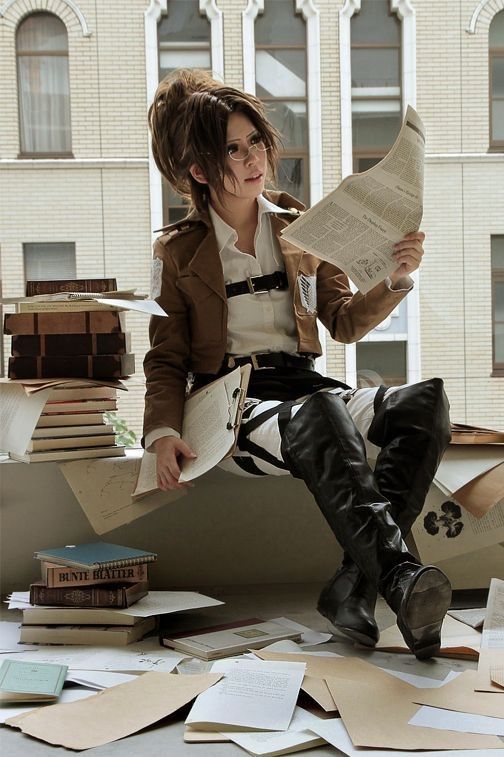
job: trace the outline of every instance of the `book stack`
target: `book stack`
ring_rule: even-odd
[[[40,644],[92,644],[110,646],[126,645],[140,639],[156,627],[156,618],[123,612],[148,594],[148,564],[156,560],[156,553],[101,542],[97,542],[38,551],[34,556],[41,561],[42,579],[30,585],[30,607],[24,609],[20,638],[21,643]]]
[[[117,410],[117,388],[105,384],[95,385],[74,382],[55,387],[51,392],[43,408],[24,454],[9,452],[11,458],[23,462],[42,462],[54,460],[124,456],[125,451],[124,445],[117,445],[113,426],[105,422],[103,413]]]
[[[116,279],[85,279],[77,280],[27,282],[27,298],[17,304],[17,313],[5,314],[4,333],[12,336],[12,347],[8,367],[8,376],[12,379],[47,378],[115,378],[126,377],[135,373],[135,362],[131,347],[130,333],[124,331],[124,314],[119,307],[94,300],[89,289],[94,288],[94,294],[107,295],[103,287],[116,287]],[[76,299],[51,299],[65,296],[62,292],[69,292],[68,296]]]

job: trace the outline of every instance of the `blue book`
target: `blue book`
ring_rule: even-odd
[[[7,659],[2,662],[0,669],[0,701],[6,703],[28,701],[54,701],[59,697],[64,683],[68,667],[63,665],[30,661],[22,661]]]
[[[157,553],[101,542],[92,543],[76,545],[69,545],[58,548],[41,550],[35,553],[35,558],[51,563],[89,570],[104,568],[119,568],[156,561]]]

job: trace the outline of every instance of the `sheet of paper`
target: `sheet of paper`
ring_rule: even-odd
[[[413,701],[418,704],[426,705],[437,708],[443,708],[454,711],[471,714],[499,718],[504,718],[504,702],[502,697],[491,696],[486,692],[475,691],[478,675],[476,670],[467,670],[440,688],[432,689],[424,689],[415,693]]]
[[[0,654],[16,654],[29,651],[30,650],[37,650],[41,647],[37,645],[31,645],[19,644],[20,628],[18,622],[6,621],[0,621]]]
[[[375,750],[354,746],[341,719],[335,718],[333,719],[321,720],[310,727],[312,731],[319,734],[330,744],[338,749],[342,752],[350,757],[414,757],[414,752],[397,749],[390,750],[386,749]],[[436,750],[422,751],[418,753],[418,757],[448,757],[456,754],[457,757],[488,757],[488,753],[486,749],[476,749],[469,751],[453,751],[449,752]]]
[[[471,629],[465,624],[447,615],[444,620],[441,631],[441,649],[436,656],[443,657],[452,657],[464,659],[478,659],[478,655],[482,636],[480,632]],[[376,646],[377,650],[411,653],[404,641],[401,633],[396,624],[380,632],[380,639]]]
[[[49,388],[28,397],[21,383],[12,383],[0,382],[0,449],[6,452],[11,452],[17,454],[24,454],[44,406],[51,392]]]
[[[499,736],[504,735],[504,717],[491,717],[458,712],[427,706],[422,706],[412,718],[409,722],[409,725],[469,733],[486,734]]]
[[[468,512],[449,495],[445,495],[437,486],[432,485],[429,490],[422,513],[412,527],[412,533],[421,558],[424,563],[435,563],[491,546],[504,541],[504,500],[497,504],[482,517],[478,518]]]
[[[287,753],[303,748],[313,747],[324,744],[324,739],[307,730],[320,719],[300,708],[296,707],[288,730],[284,731],[256,732],[243,733],[233,732],[224,732],[223,735],[250,753],[259,757],[266,757],[272,754]]]
[[[453,493],[453,499],[458,502],[469,512],[476,517],[481,517],[499,502],[504,500],[504,462],[495,467],[468,483]]]
[[[481,648],[478,666],[477,682],[475,686],[475,690],[504,694],[504,688],[491,681],[491,668],[504,668],[504,581],[497,578],[492,578],[490,585],[485,618],[482,635]]]
[[[186,720],[186,724],[206,730],[230,731],[235,730],[286,730],[291,720],[306,666],[297,662],[275,662],[267,663],[254,660],[235,658],[234,659],[217,661],[212,667],[212,672],[224,674],[224,679],[215,687],[197,698]]]
[[[378,677],[371,672],[366,681],[340,678],[326,678],[328,687],[337,705],[346,728],[355,746],[391,749],[497,749],[502,747],[502,743],[498,737],[463,733],[412,726],[408,723],[420,707],[411,700],[417,689],[393,676]]]
[[[91,670],[87,672],[76,670],[68,670],[66,680],[76,683],[87,688],[94,689],[98,691],[133,680],[136,676],[129,674],[96,670],[96,671]]]
[[[40,662],[53,662],[66,665],[73,670],[97,670],[130,673],[136,673],[149,671],[170,672],[187,656],[161,647],[157,637],[150,637],[141,641],[130,644],[123,648],[79,646],[39,646],[37,652],[29,652],[15,656],[26,660],[35,659]]]
[[[463,487],[469,482],[503,462],[503,448],[495,445],[453,445],[448,447],[435,474],[434,483],[438,484],[445,492],[452,494]]]
[[[197,455],[196,459],[185,459],[181,467],[180,481],[190,481],[202,475],[218,464],[233,448],[235,441],[235,427],[234,422],[237,406],[234,394],[240,391],[241,379],[241,370],[237,369],[224,376],[220,382],[215,382],[193,394],[186,400],[182,432],[182,438]]]
[[[302,635],[301,641],[301,645],[306,645],[308,646],[320,644],[328,642],[332,638],[332,634],[317,632],[286,617],[281,617],[270,619],[273,621],[299,631]]]
[[[334,264],[344,271],[364,295],[398,267],[392,257],[393,245],[409,233],[419,229],[423,211],[423,174],[425,143],[423,123],[414,109],[409,106],[399,134],[389,153],[376,165],[364,173],[349,176],[333,191],[288,227],[283,233],[284,238],[300,248]]]
[[[444,686],[451,681],[455,679],[462,674],[451,670],[444,679],[438,680],[429,677],[417,675],[402,671],[391,670],[380,666],[381,670],[402,680],[417,688],[424,689],[436,689]]]
[[[179,491],[167,492],[158,492],[145,498],[140,502],[132,501],[132,495],[140,465],[142,450],[128,450],[125,457],[113,458],[79,460],[60,463],[61,470],[95,532],[100,535],[129,523],[145,515],[178,499],[181,495]],[[93,481],[93,486],[89,486],[89,481]]]
[[[36,710],[26,715],[8,719],[5,724],[22,729],[24,733],[52,744],[61,745],[71,749],[86,749],[112,742],[136,732],[176,711],[199,694],[215,684],[220,678],[220,674],[207,674],[200,676],[180,676],[168,673],[148,672],[127,683],[109,688],[85,700],[66,705],[57,704],[40,711]]]
[[[148,595],[139,600],[128,608],[99,608],[102,613],[120,614],[131,617],[150,617],[158,615],[222,605],[224,602],[197,592],[183,591],[149,591]],[[9,605],[9,609],[20,607],[36,608],[29,604],[29,592],[16,592]],[[55,606],[47,606],[43,609],[62,609]]]
[[[52,706],[53,703],[29,703],[21,705],[17,704],[0,704],[0,723],[4,724],[7,719],[12,718],[26,714],[39,708],[45,709],[47,707]],[[90,697],[95,696],[96,692],[88,689],[76,688],[64,688],[58,700],[58,704],[65,704],[78,701]]]
[[[164,317],[169,316],[160,306],[155,300],[137,300],[114,298],[104,298],[98,297],[94,299],[98,302],[118,308],[135,311],[149,315],[154,315]]]
[[[482,627],[484,622],[486,611],[486,607],[480,608],[471,608],[465,609],[449,610],[448,614],[455,619],[468,625],[476,630],[480,630]]]
[[[337,712],[337,706],[330,692],[324,679],[305,675],[300,688],[309,696],[326,712]]]

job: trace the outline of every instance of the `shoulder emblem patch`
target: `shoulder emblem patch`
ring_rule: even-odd
[[[302,306],[306,309],[308,313],[317,313],[317,308],[316,275],[312,275],[300,274],[297,278]]]
[[[163,264],[163,260],[160,258],[155,258],[152,260],[151,271],[151,279],[150,298],[155,299],[160,296],[161,292],[162,278]]]

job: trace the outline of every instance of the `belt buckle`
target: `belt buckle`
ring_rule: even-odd
[[[265,293],[269,290],[267,288],[263,289],[259,289],[257,290],[255,289],[253,281],[256,279],[261,278],[260,276],[251,276],[246,278],[246,280],[248,288],[250,294],[254,294]]]

